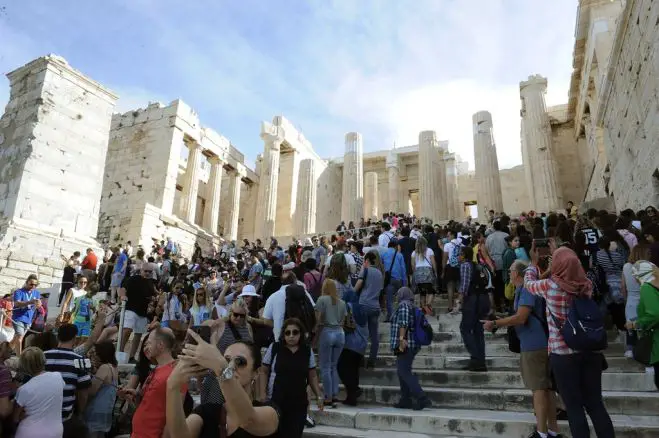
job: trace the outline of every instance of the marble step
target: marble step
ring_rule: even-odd
[[[424,346],[417,354],[426,356],[435,355],[448,356],[455,355],[467,355],[466,347],[461,343],[440,343],[436,342],[428,346]],[[514,353],[509,350],[507,342],[492,342],[488,339],[485,346],[487,356],[519,357],[519,353]],[[604,352],[605,356],[622,357],[625,349],[624,345],[620,343],[612,343]],[[386,354],[390,354],[391,350],[390,343],[382,341],[379,345],[379,351]]]
[[[423,387],[428,388],[440,387],[445,388],[473,388],[496,389],[525,389],[519,370],[509,371],[502,371],[474,372],[457,370],[413,369]],[[655,392],[654,375],[638,372],[613,372],[608,370],[602,374],[602,387],[604,391],[635,392]],[[367,385],[398,386],[397,372],[395,368],[383,369],[376,368],[371,370],[360,369],[360,385]]]
[[[529,412],[511,412],[491,410],[471,410],[431,408],[420,411],[405,410],[388,407],[369,406],[352,408],[340,406],[335,409],[329,409],[319,412],[314,408],[313,415],[318,425],[346,428],[368,431],[378,430],[402,433],[401,438],[409,433],[469,437],[476,436],[486,438],[526,438],[535,428],[535,416]],[[659,436],[659,416],[630,415],[611,415],[617,438],[655,438]],[[567,421],[559,421],[560,433],[569,434]]]
[[[422,385],[434,408],[447,408],[480,410],[484,409],[515,412],[533,412],[532,391],[524,389],[445,388],[429,387]],[[651,392],[643,392],[603,391],[603,397],[609,414],[634,415],[656,415],[659,411],[659,393],[655,391]],[[359,385],[364,392],[359,401],[369,405],[392,405],[400,399],[400,386],[366,385]]]
[[[448,322],[444,323],[431,323],[434,334],[433,339],[435,341],[461,341],[460,326],[459,322]],[[391,326],[389,323],[383,323],[378,326],[378,334],[381,342],[384,341],[389,341]],[[498,338],[506,341],[507,329],[498,329],[496,333],[486,332],[484,333],[486,340],[489,338]],[[609,343],[624,342],[624,338],[615,330],[609,330],[607,333]]]
[[[317,427],[305,429],[303,437],[308,438],[401,438],[400,433],[387,431],[375,430],[361,430],[342,427],[322,426],[315,426]],[[459,438],[457,435],[436,435],[428,434],[406,433],[404,438]],[[483,438],[481,437],[467,437],[470,438]],[[467,438],[463,436],[461,438]]]
[[[417,355],[414,362],[414,369],[460,369],[468,365],[469,357],[465,355],[445,356],[439,356]],[[632,359],[621,357],[606,357],[609,366],[608,371],[645,373],[645,367]],[[519,358],[511,356],[509,357],[486,357],[486,364],[489,370],[506,370],[519,371]],[[395,369],[396,358],[387,351],[387,355],[379,355],[375,362],[376,368],[391,368]]]

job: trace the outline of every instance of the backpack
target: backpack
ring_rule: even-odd
[[[453,247],[451,249],[449,253],[448,262],[450,266],[455,268],[459,266],[459,256],[462,245],[460,244],[453,243]]]
[[[312,273],[314,272],[308,272],[303,276],[307,279],[307,275],[312,279],[313,283],[313,285],[308,292],[311,294],[314,299],[316,299],[321,296],[322,288],[322,282],[320,281],[322,277],[321,273],[320,275],[319,273],[317,277]]]
[[[485,293],[489,282],[489,272],[486,267],[475,263],[468,262],[472,264],[472,277],[469,286],[469,295],[477,295]]]
[[[420,308],[416,307],[414,309],[414,315],[413,328],[412,332],[415,343],[419,346],[425,346],[430,345],[433,339],[433,330],[430,324],[427,320],[423,312]]]
[[[568,310],[566,320],[561,325],[556,317],[548,310],[567,346],[571,349],[578,351],[598,351],[605,350],[608,345],[607,334],[604,325],[604,317],[596,301],[586,296],[576,296],[572,301]]]
[[[302,293],[300,294],[295,291],[286,290],[286,296],[284,320],[291,318],[295,318],[299,319],[304,327],[305,332],[310,336],[315,328],[316,324],[315,310],[313,304],[311,304],[304,291],[301,287]]]

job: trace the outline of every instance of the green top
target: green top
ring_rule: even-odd
[[[502,257],[503,261],[503,271],[502,271],[504,283],[505,284],[509,283],[510,279],[510,275],[509,270],[516,258],[515,251],[511,248],[506,248],[503,253]]]
[[[653,333],[653,346],[651,356],[651,364],[659,362],[659,289],[649,283],[645,283],[641,286],[640,293],[640,301],[637,308],[638,316],[636,323],[639,328],[644,329],[655,329]]]

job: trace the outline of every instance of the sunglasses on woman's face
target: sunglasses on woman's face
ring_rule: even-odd
[[[232,317],[233,316],[237,318],[242,319],[246,317],[246,314],[242,313],[232,313]]]
[[[226,361],[230,363],[232,362],[232,359],[237,368],[241,368],[247,365],[247,359],[242,356],[237,355],[239,356],[232,357],[227,355],[228,356],[225,356]]]
[[[285,336],[297,336],[301,333],[300,332],[299,330],[294,329],[292,330],[287,330],[284,332]]]

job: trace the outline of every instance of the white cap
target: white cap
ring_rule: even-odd
[[[294,269],[295,269],[296,265],[294,262],[290,262],[282,266],[284,272],[285,271],[290,271]]]
[[[241,294],[237,297],[249,297],[247,296],[257,297],[259,296],[256,292],[255,286],[251,285],[245,285],[242,290]]]
[[[229,260],[230,265],[231,264],[235,264],[237,263],[235,258],[233,257],[232,256]]]

